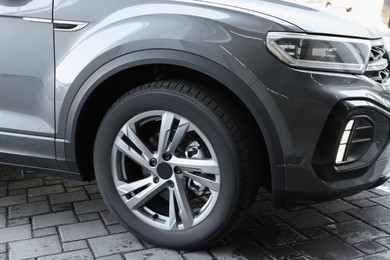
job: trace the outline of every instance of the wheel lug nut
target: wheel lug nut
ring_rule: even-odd
[[[151,165],[149,166],[155,167],[157,164],[157,159],[153,158],[152,158],[149,163]]]
[[[175,173],[177,174],[181,174],[182,172],[182,171],[179,167],[175,167],[174,170]]]
[[[153,178],[153,182],[156,183],[160,182],[159,181],[159,178],[157,176]]]
[[[166,161],[168,161],[172,158],[171,154],[167,153],[164,153],[163,155],[163,159]]]
[[[172,188],[174,187],[174,185],[173,181],[168,181],[168,185]]]

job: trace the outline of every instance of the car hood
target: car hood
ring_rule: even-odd
[[[379,33],[375,30],[367,28],[363,26],[329,13],[295,3],[290,1],[276,0],[270,0],[266,1],[260,0],[197,0],[195,1],[206,3],[215,4],[252,11],[274,17],[294,25],[309,33],[333,35],[364,38],[372,39],[381,37]]]

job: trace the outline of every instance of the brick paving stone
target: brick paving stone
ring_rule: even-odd
[[[44,228],[49,227],[76,223],[78,222],[76,217],[73,211],[65,211],[63,212],[53,213],[42,215],[36,216],[32,218],[33,228],[36,229]]]
[[[83,186],[86,184],[82,181],[81,181],[70,179],[64,179],[63,182],[64,186],[68,188],[68,187],[72,187]]]
[[[0,253],[6,253],[7,251],[7,245],[5,244],[0,244]]]
[[[6,226],[6,215],[5,214],[1,214],[0,217],[0,228],[5,228]]]
[[[228,235],[224,238],[224,242],[225,241],[229,244],[233,245],[242,243],[246,243],[250,241],[251,239],[243,232],[235,232]]]
[[[0,229],[0,244],[3,243],[14,241],[22,240],[31,238],[31,225],[21,225],[23,226],[10,227],[2,229]]]
[[[7,193],[11,196],[22,195],[26,195],[27,193],[27,189],[21,189],[17,190],[12,190]]]
[[[0,197],[5,197],[7,194],[7,187],[5,186],[0,186]]]
[[[100,219],[95,221],[85,222],[81,223],[61,226],[59,228],[60,235],[63,242],[67,242],[72,241],[85,239],[90,238],[107,235],[109,233],[108,232]]]
[[[81,250],[64,253],[53,255],[43,257],[39,257],[38,260],[65,260],[63,259],[70,260],[79,260],[83,259],[87,260],[90,259],[94,259],[92,254],[90,250],[88,249],[83,249],[85,250]]]
[[[369,255],[374,254],[388,250],[387,248],[373,241],[366,241],[354,245],[356,248],[360,250]]]
[[[95,212],[106,211],[107,209],[102,199],[97,199],[99,200],[92,200],[83,202],[79,202],[75,203],[74,204],[75,211],[77,215]]]
[[[83,186],[79,186],[75,187],[66,187],[66,191],[69,193],[77,192],[81,191],[85,191]]]
[[[105,256],[116,254],[122,252],[130,252],[142,250],[143,246],[139,240],[133,235],[127,232],[121,234],[111,235],[97,238],[89,239],[88,241],[91,247],[93,253],[96,257],[100,257]]]
[[[41,186],[43,186],[43,180],[40,178],[31,178],[33,179],[28,179],[20,181],[14,181],[9,183],[8,189],[11,190],[24,189],[36,187]]]
[[[54,212],[65,211],[69,210],[73,210],[73,204],[71,203],[64,203],[66,204],[52,205],[52,211]]]
[[[88,245],[86,241],[84,240],[80,240],[78,241],[72,242],[62,243],[62,245],[64,252],[73,251],[83,249],[88,249]]]
[[[103,199],[102,198],[101,196],[100,193],[95,193],[97,194],[93,194],[89,195],[91,200]]]
[[[276,209],[271,201],[258,201],[260,202],[256,202],[252,205],[251,210],[252,211],[258,212],[260,214],[266,216],[266,215],[275,214],[279,214],[288,212],[284,209]]]
[[[27,217],[23,217],[25,218],[9,219],[8,222],[8,227],[19,226],[21,225],[30,224],[30,219]]]
[[[114,217],[110,211],[102,211],[104,212],[100,212],[100,214],[105,224],[108,225],[118,224],[118,222],[116,218]]]
[[[10,260],[17,259],[33,258],[47,255],[56,254],[62,252],[62,249],[59,241],[58,236],[46,236],[48,237],[36,238],[32,239],[9,243],[9,250]]]
[[[271,250],[272,254],[276,256],[276,259],[289,259],[300,256],[300,252],[288,245],[283,245],[283,246],[275,248]]]
[[[73,202],[78,202],[82,201],[89,200],[89,199],[85,191],[80,191],[76,192],[69,192],[51,195],[49,197],[51,205],[61,204]]]
[[[60,179],[56,179],[58,180],[49,180],[45,181],[45,185],[51,185],[62,184],[62,180]]]
[[[371,200],[371,201],[381,205],[387,208],[390,208],[390,194],[389,196],[385,196],[374,198],[369,199]]]
[[[35,202],[45,201],[47,200],[47,196],[37,196],[39,197],[34,197],[28,198],[28,202],[30,203]]]
[[[337,213],[327,214],[328,217],[337,222],[345,222],[349,221],[356,220],[354,217],[344,212],[335,212]]]
[[[46,201],[42,202],[38,202],[19,205],[17,205],[9,207],[9,219],[25,217],[43,214],[49,213],[51,211],[50,208],[49,203]]]
[[[311,207],[323,213],[333,213],[345,211],[355,209],[357,209],[357,207],[349,203],[342,200],[331,200],[333,201],[322,202],[324,203],[315,204],[311,205]]]
[[[355,210],[349,211],[349,213],[358,218],[366,222],[368,222],[372,225],[376,227],[380,227],[381,225],[390,224],[390,210],[381,206],[376,206],[374,207],[366,208],[359,210]]]
[[[185,260],[213,260],[212,256],[206,251],[197,251],[193,252],[183,252],[182,254],[182,258]]]
[[[0,181],[20,180],[23,178],[23,174],[20,170],[14,171],[8,170],[8,169],[4,171],[0,175]]]
[[[343,200],[350,201],[365,199],[372,198],[372,197],[376,197],[379,196],[375,194],[370,192],[371,191],[365,191],[358,193],[354,195],[343,198]]]
[[[57,185],[47,186],[35,188],[29,188],[28,191],[28,197],[33,197],[45,195],[57,194],[60,193],[65,192],[65,190],[62,184],[61,185]]]
[[[97,258],[97,260],[123,260],[123,257],[120,255],[112,255],[110,256]]]
[[[295,245],[295,247],[299,248],[302,252],[306,254],[310,257],[316,259],[340,259],[340,257],[344,259],[349,259],[353,258],[362,257],[364,253],[362,253],[353,247],[335,237],[328,237],[322,239],[303,242]]]
[[[117,224],[113,225],[107,226],[107,230],[108,229],[110,234],[114,234],[126,232],[127,230],[120,224]]]
[[[262,228],[258,230],[251,232],[255,240],[267,246],[268,247],[272,248],[284,245],[291,243],[295,243],[308,239],[301,234],[284,224],[278,224],[276,225]]]
[[[390,259],[390,251],[386,251],[381,253],[368,256],[366,256],[355,260],[386,260]]]
[[[252,242],[250,242],[250,243],[238,245],[239,246],[230,246],[212,249],[210,250],[213,257],[219,260],[220,259],[261,259],[265,260],[270,259],[274,259],[274,257],[269,254],[256,244]]]
[[[100,215],[97,213],[90,213],[86,214],[78,215],[78,217],[81,223],[82,222],[94,220],[100,219]]]
[[[326,237],[330,235],[329,233],[320,228],[312,228],[314,229],[301,230],[302,234],[311,239],[318,239]]]
[[[9,206],[23,204],[27,202],[26,197],[25,195],[14,195],[16,196],[12,196],[4,197],[0,198],[0,207],[7,207]]]
[[[360,199],[362,200],[356,200],[349,202],[352,204],[361,208],[367,207],[371,207],[377,205],[377,204],[369,200],[365,199]]]
[[[306,210],[279,215],[280,218],[292,226],[298,229],[306,229],[323,226],[333,223],[334,222],[330,219],[326,217],[311,209],[307,210]]]
[[[140,259],[155,260],[182,260],[181,256],[177,252],[173,250],[156,248],[157,249],[149,249],[147,250],[130,253],[125,254],[125,259],[128,260]]]
[[[97,185],[95,183],[94,185],[90,185],[84,186],[84,187],[88,194],[92,194],[99,193],[99,190]]]
[[[356,221],[346,222],[337,224],[327,225],[324,229],[340,238],[344,241],[350,244],[353,244],[365,241],[374,240],[383,237],[388,236],[386,233],[382,232],[375,228],[359,220],[354,220]]]
[[[34,230],[33,233],[33,237],[38,238],[36,237],[41,237],[53,235],[58,235],[56,228],[52,227],[51,228],[47,228],[38,230]]]
[[[390,249],[390,237],[385,237],[387,238],[383,238],[376,240],[376,242]]]

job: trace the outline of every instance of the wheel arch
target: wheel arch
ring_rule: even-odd
[[[146,50],[132,53],[119,57],[105,64],[88,77],[75,93],[69,106],[63,115],[67,115],[66,119],[60,117],[59,122],[64,122],[64,134],[65,145],[62,149],[65,158],[63,167],[81,173],[83,178],[87,180],[93,179],[92,156],[91,150],[98,126],[106,111],[116,99],[129,90],[141,84],[159,79],[161,72],[166,73],[166,68],[173,69],[178,69],[185,73],[186,78],[190,77],[194,80],[206,81],[216,83],[217,90],[223,90],[225,95],[238,102],[234,106],[239,105],[246,113],[259,136],[259,146],[263,146],[267,162],[264,170],[269,173],[262,176],[269,185],[278,186],[277,191],[284,183],[284,178],[277,177],[281,174],[274,175],[276,162],[284,159],[275,157],[282,155],[281,146],[277,137],[271,133],[276,133],[275,128],[265,106],[252,91],[246,82],[226,68],[206,58],[197,55],[175,50]],[[276,204],[282,203],[278,196],[273,196]],[[130,85],[122,86],[125,80],[131,80]],[[87,141],[87,148],[83,145]],[[157,69],[166,66],[159,71]],[[92,133],[90,129],[96,129]]]

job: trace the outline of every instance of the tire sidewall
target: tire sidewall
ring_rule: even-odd
[[[192,97],[177,91],[166,89],[148,89],[131,93],[123,98],[113,106],[104,119],[98,131],[94,149],[94,162],[96,178],[103,198],[108,206],[124,225],[139,237],[157,245],[184,249],[200,247],[218,238],[229,230],[234,221],[241,195],[241,179],[239,175],[239,160],[232,137],[226,127],[212,110],[204,104]],[[114,142],[119,131],[131,118],[141,113],[152,110],[160,110],[172,112],[186,118],[196,125],[207,137],[216,153],[221,175],[219,197],[211,213],[200,223],[186,230],[172,231],[163,230],[150,226],[138,218],[129,210],[120,197],[117,191],[113,180],[111,166],[111,155]]]

